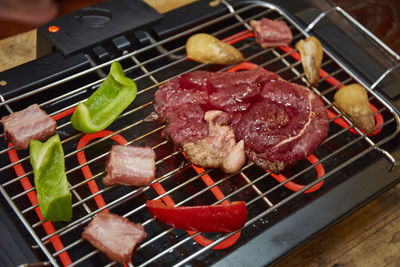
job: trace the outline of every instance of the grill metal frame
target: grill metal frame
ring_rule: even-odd
[[[243,179],[245,184],[222,198],[209,204],[217,204],[234,197],[251,188],[256,196],[246,202],[248,207],[261,201],[266,205],[264,211],[255,216],[249,218],[244,228],[249,228],[263,220],[269,215],[293,200],[304,197],[303,193],[359,159],[374,150],[384,155],[394,167],[398,163],[393,156],[381,146],[396,136],[399,132],[400,119],[397,110],[378,94],[374,90],[382,79],[391,71],[398,67],[398,64],[387,70],[374,84],[369,84],[353,75],[353,71],[338,59],[333,52],[324,49],[324,59],[322,68],[337,66],[334,72],[322,79],[321,83],[335,76],[343,75],[349,78],[322,91],[312,88],[323,100],[327,107],[335,111],[339,115],[330,121],[331,127],[336,119],[343,118],[350,126],[330,135],[321,145],[325,145],[339,136],[348,134],[348,130],[354,129],[358,135],[343,146],[326,155],[317,162],[296,172],[286,181],[266,189],[260,188],[260,182],[270,178],[270,172],[257,177],[249,177],[246,171],[254,168],[253,163],[246,164],[237,174],[225,176],[214,183],[199,190],[192,195],[178,202],[177,206],[188,203],[212,189],[222,185],[230,179]],[[294,42],[309,35],[308,30],[320,20],[318,16],[307,29],[300,26],[290,15],[277,6],[263,2],[248,5],[237,10],[225,1],[221,1],[230,11],[225,15],[160,41],[155,41],[150,45],[132,52],[127,52],[115,60],[123,62],[131,60],[133,65],[123,69],[128,75],[137,70],[143,74],[132,78],[137,81],[144,79],[150,80],[152,84],[139,91],[137,97],[154,92],[158,86],[166,81],[157,79],[156,74],[170,68],[187,63],[186,58],[181,56],[185,46],[177,47],[144,61],[137,59],[149,51],[160,50],[176,40],[233,18],[237,22],[228,27],[212,33],[218,37],[238,28],[251,29],[248,23],[250,19],[255,19],[265,16],[275,16],[286,21],[294,31],[299,32],[294,37]],[[88,223],[94,215],[106,209],[113,209],[135,199],[142,200],[145,193],[151,191],[152,187],[135,188],[110,202],[104,207],[93,210],[87,203],[94,200],[95,196],[112,194],[117,186],[102,189],[95,195],[81,196],[78,192],[81,187],[105,174],[104,170],[95,173],[92,178],[71,185],[70,189],[74,197],[73,205],[74,211],[79,208],[85,210],[86,214],[73,221],[57,226],[55,233],[43,235],[41,229],[42,221],[31,222],[31,214],[37,206],[21,207],[17,204],[30,193],[34,192],[34,188],[16,193],[7,189],[16,186],[21,179],[33,176],[32,170],[23,175],[18,175],[0,185],[0,191],[43,253],[51,264],[56,265],[60,264],[59,255],[66,251],[78,249],[85,242],[81,239],[69,241],[62,250],[56,251],[51,247],[51,238],[57,235],[62,239]],[[368,137],[358,129],[331,103],[331,94],[338,86],[356,81],[367,88],[371,101],[381,104],[378,113],[391,114],[382,126],[393,130],[388,135],[381,138]],[[93,67],[31,91],[11,99],[1,99],[0,107],[12,112],[11,105],[86,75],[96,73],[100,78],[60,96],[41,103],[40,106],[44,108],[85,91],[95,88],[104,80],[103,70],[110,65],[111,61],[96,66],[92,60]],[[278,202],[274,203],[269,199],[269,195],[310,171],[319,164],[325,162],[354,145],[363,145],[361,152],[332,168],[320,179],[309,182],[303,189],[288,195]],[[271,54],[275,57],[265,62],[259,66],[269,66],[276,63],[282,66],[276,73],[287,75],[291,73],[293,81],[307,84],[299,62],[290,57],[296,51],[284,52],[278,48],[270,48],[249,56],[247,62]],[[143,118],[115,131],[109,135],[94,141],[82,148],[65,154],[66,160],[70,160],[79,152],[93,149],[120,133],[127,132],[146,123]],[[179,234],[176,242],[161,252],[136,264],[140,266],[148,265],[174,250],[178,250],[182,244],[191,242],[194,236]],[[213,243],[197,250],[178,262],[173,262],[178,266],[186,264],[205,253],[210,253],[212,247],[222,242],[238,232],[234,232],[216,237]],[[155,198],[159,198],[173,194],[216,170],[207,170],[196,174],[174,187],[166,189],[166,193]],[[175,229],[169,228],[163,231],[150,236],[138,247],[138,251],[152,246],[165,236],[173,235]],[[177,175],[191,167],[188,162],[156,178],[155,183],[167,183]],[[106,157],[107,151],[80,165],[67,169],[67,177],[75,176],[82,167],[97,163]],[[152,101],[129,108],[116,120],[124,120],[147,108],[151,107]],[[139,142],[153,134],[159,134],[165,126],[160,125],[152,130],[130,140],[125,145]],[[137,222],[134,213],[145,212],[145,205],[143,201],[129,211],[121,215]],[[29,156],[25,156],[17,162],[0,166],[0,174],[13,169],[18,164],[26,164],[29,160]],[[99,252],[93,248],[90,252],[77,259],[73,259],[72,265],[83,264]],[[62,139],[63,148],[69,143],[76,144],[82,133],[77,133]],[[167,57],[173,58],[170,64],[151,70],[148,66]],[[157,167],[181,154],[179,150],[170,153],[156,162]],[[197,64],[192,68],[167,78],[172,78],[187,72],[209,67],[205,64]],[[258,45],[253,42],[240,43],[239,49],[244,51]],[[249,17],[241,17],[247,12],[254,9],[265,9],[265,11]],[[78,103],[74,104],[59,109],[49,115],[53,116],[68,110]],[[146,227],[157,223],[152,217],[140,222]],[[71,126],[69,121],[57,126],[57,133]],[[158,149],[171,143],[165,140],[154,145],[152,149]],[[1,147],[0,156],[12,151],[13,147]],[[375,38],[371,33],[362,29],[368,35]],[[110,266],[116,263],[108,262],[105,266]],[[226,71],[228,67],[218,70]],[[5,138],[2,132],[0,138]],[[333,10],[339,10],[336,6]]]

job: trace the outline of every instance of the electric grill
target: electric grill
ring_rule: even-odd
[[[397,161],[400,157],[399,132],[399,97],[400,77],[398,71],[400,57],[340,8],[322,1],[200,1],[161,15],[141,1],[113,0],[82,9],[57,19],[38,29],[38,59],[0,74],[1,116],[20,110],[36,102],[56,120],[65,155],[66,171],[73,197],[73,219],[69,222],[45,222],[40,219],[28,151],[17,151],[5,139],[1,129],[0,171],[2,251],[1,258],[5,265],[39,262],[44,265],[85,266],[111,266],[115,264],[80,237],[83,229],[98,212],[112,212],[143,224],[148,235],[137,249],[128,265],[140,266],[153,265],[201,266],[205,265],[226,266],[255,266],[273,263],[301,244],[397,183],[400,177]],[[248,161],[238,173],[228,175],[217,169],[202,169],[190,164],[176,147],[162,137],[163,123],[145,120],[153,111],[153,95],[159,85],[169,79],[193,70],[236,71],[261,67],[279,74],[283,79],[308,86],[323,99],[330,119],[330,132],[328,137],[314,153],[280,174],[274,174],[260,168]],[[74,129],[68,121],[76,105],[92,94],[100,85],[114,60],[121,62],[127,76],[135,80],[138,86],[138,94],[135,100],[108,129],[88,136]],[[233,233],[195,233],[173,228],[153,219],[144,204],[146,200],[161,198],[169,205],[213,205],[230,201],[243,200],[247,202],[248,218],[245,228]],[[139,146],[152,146],[157,155],[157,175],[151,186],[137,188],[125,186],[104,187],[100,179],[105,175],[104,164],[111,145],[116,143]],[[235,66],[226,66],[199,64],[186,58],[184,44],[189,36],[199,32],[207,32],[237,47],[246,57],[245,63]],[[368,90],[369,99],[376,119],[376,131],[368,136],[353,125],[350,120],[333,105],[333,95],[340,87],[357,81]],[[248,22],[262,17],[285,21],[291,28],[294,38],[292,46],[262,49],[257,45]],[[293,48],[295,42],[311,34],[320,39],[324,49],[320,85],[311,88],[306,80],[297,51]]]

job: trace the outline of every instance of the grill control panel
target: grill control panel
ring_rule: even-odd
[[[37,56],[40,57],[49,54],[55,50],[59,51],[65,56],[69,56],[88,48],[93,48],[99,44],[106,43],[117,37],[122,35],[133,36],[136,31],[149,29],[163,19],[163,16],[151,7],[142,1],[134,0],[115,0],[113,1],[106,1],[84,9],[76,11],[56,19],[46,24],[38,29],[38,45]],[[49,27],[57,26],[59,31],[49,31]],[[115,42],[120,46],[119,38]]]

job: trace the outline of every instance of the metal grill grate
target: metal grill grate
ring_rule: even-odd
[[[81,232],[93,216],[102,211],[109,211],[143,224],[148,236],[137,250],[129,264],[137,266],[171,264],[183,265],[188,262],[192,265],[210,264],[232,250],[231,245],[239,246],[273,224],[320,195],[345,179],[344,175],[336,175],[352,163],[374,150],[382,153],[392,160],[394,159],[379,147],[399,132],[399,118],[385,102],[377,97],[369,87],[370,102],[374,106],[378,129],[373,135],[367,136],[357,129],[332,103],[334,93],[340,87],[356,81],[350,71],[340,66],[333,55],[324,54],[322,79],[318,88],[311,88],[321,97],[330,113],[330,134],[315,153],[279,175],[272,174],[248,162],[240,171],[232,175],[227,175],[216,169],[205,170],[192,166],[172,143],[163,139],[161,133],[165,126],[156,122],[146,122],[145,118],[153,111],[152,101],[154,93],[160,84],[183,73],[200,69],[204,70],[225,71],[229,69],[189,61],[185,56],[184,44],[187,37],[196,32],[208,32],[220,39],[233,43],[246,57],[246,63],[240,66],[246,68],[252,63],[279,74],[283,79],[308,86],[296,51],[289,47],[262,49],[256,44],[248,24],[249,20],[264,17],[286,21],[291,28],[294,37],[293,44],[308,35],[282,11],[266,5],[251,5],[229,13],[190,30],[186,31],[133,52],[127,51],[119,59],[127,75],[136,81],[139,89],[137,97],[133,103],[107,130],[91,135],[85,135],[73,129],[69,121],[70,115],[77,103],[87,98],[100,84],[111,62],[95,65],[90,69],[36,89],[26,94],[2,101],[1,108],[4,115],[9,111],[21,109],[32,103],[37,103],[57,120],[57,131],[62,138],[70,190],[73,194],[73,221],[64,223],[42,222],[37,215],[38,208],[33,181],[33,174],[27,151],[15,151],[1,133],[0,167],[1,191],[31,235],[37,247],[51,263],[69,266],[82,264],[103,265],[114,265],[108,258],[81,239]],[[188,233],[182,230],[171,228],[153,219],[144,204],[146,200],[162,197],[179,205],[210,205],[227,201],[246,200],[249,213],[246,225],[240,232],[227,234],[210,234]],[[110,148],[116,142],[127,145],[151,145],[157,154],[157,178],[150,187],[135,188],[124,186],[104,187],[100,180],[105,175],[104,162]],[[210,249],[217,245],[226,249]]]

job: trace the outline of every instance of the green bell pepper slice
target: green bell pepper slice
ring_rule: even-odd
[[[39,205],[43,218],[48,221],[70,221],[72,216],[72,200],[65,171],[64,153],[60,141],[59,135],[54,135],[45,142],[43,143],[37,140],[30,140],[30,161],[33,168],[34,175],[34,179]]]
[[[84,102],[80,103],[74,112],[71,118],[72,127],[85,133],[92,133],[97,132],[106,128],[121,114],[123,110],[127,108],[135,98],[137,93],[137,87],[135,82],[129,78],[125,76],[121,64],[115,61],[111,64],[110,73],[97,90]]]

